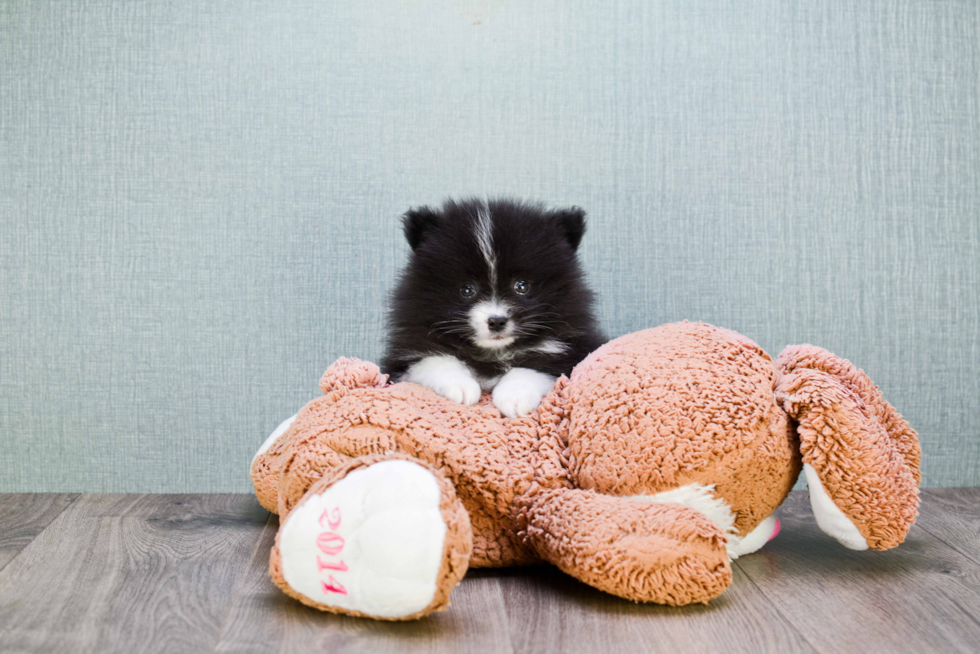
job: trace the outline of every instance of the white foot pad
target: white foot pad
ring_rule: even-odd
[[[771,515],[759,523],[755,529],[743,537],[730,538],[728,547],[730,558],[734,560],[741,556],[753,553],[759,550],[779,533],[780,523],[775,515]]]
[[[868,543],[854,524],[834,503],[825,490],[816,471],[808,464],[804,463],[803,468],[809,491],[811,506],[817,523],[821,530],[834,538],[846,547],[853,550],[868,550]]]
[[[425,609],[435,596],[447,528],[440,511],[440,491],[435,477],[428,470],[414,463],[399,460],[382,462],[355,470],[321,494],[310,497],[289,515],[280,537],[283,577],[293,590],[319,603],[379,617],[393,618],[406,616]]]

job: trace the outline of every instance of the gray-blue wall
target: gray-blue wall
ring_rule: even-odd
[[[713,322],[749,335],[774,355],[790,343],[817,343],[862,366],[921,433],[926,485],[977,485],[980,479],[980,17],[977,3],[920,1],[606,2],[206,2],[3,2],[0,17],[0,491],[247,491],[249,458],[267,433],[313,395],[323,368],[337,356],[380,357],[385,295],[406,252],[396,219],[407,207],[453,194],[506,194],[584,206],[592,217],[582,256],[601,298],[601,319],[612,336],[682,318]]]

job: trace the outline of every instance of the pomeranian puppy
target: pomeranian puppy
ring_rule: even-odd
[[[544,395],[550,391],[557,376],[570,373],[574,366],[605,341],[593,313],[594,296],[584,281],[576,251],[585,232],[585,212],[578,208],[549,210],[540,205],[507,200],[446,201],[439,210],[425,206],[409,210],[403,217],[404,232],[412,251],[392,298],[386,354],[381,366],[393,381],[415,381],[458,403],[475,404],[483,391],[492,391],[493,404],[507,417],[524,416],[537,408]]]

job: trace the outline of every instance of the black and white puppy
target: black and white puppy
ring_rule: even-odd
[[[593,314],[593,295],[586,285],[576,252],[585,231],[585,212],[578,208],[548,210],[538,205],[506,200],[449,201],[438,210],[423,206],[409,211],[403,216],[404,232],[413,252],[392,298],[386,355],[381,366],[393,381],[412,381],[428,387],[444,397],[463,404],[476,404],[483,390],[492,391],[493,404],[507,417],[523,416],[535,410],[559,374],[569,374],[574,366],[604,341]]]

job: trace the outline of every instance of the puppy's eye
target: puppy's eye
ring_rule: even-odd
[[[463,298],[469,299],[475,296],[476,290],[474,286],[470,284],[464,284],[460,289],[460,293]]]
[[[522,280],[517,280],[514,285],[514,291],[521,295],[527,294],[529,290],[529,285],[526,281]]]

